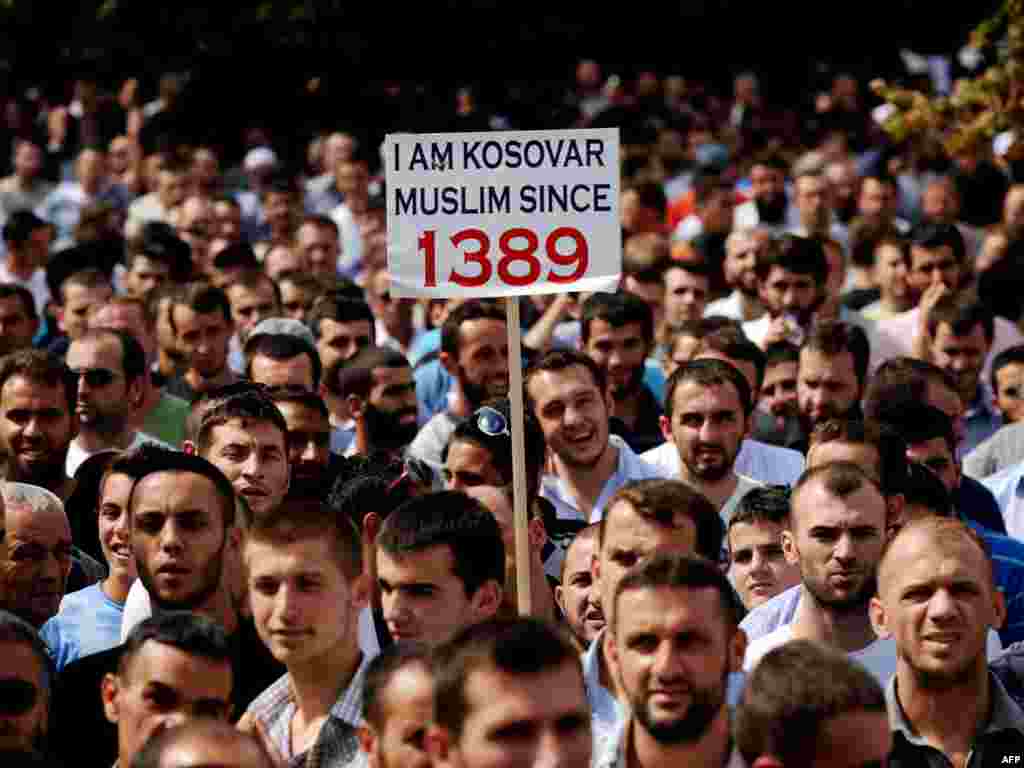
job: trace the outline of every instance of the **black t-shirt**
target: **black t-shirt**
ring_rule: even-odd
[[[123,645],[109,650],[83,657],[65,667],[59,675],[55,686],[51,721],[50,742],[54,754],[65,763],[80,768],[109,768],[118,758],[117,727],[106,719],[100,693],[101,683],[106,673],[115,673]],[[237,630],[229,639],[234,665],[234,677],[232,722],[237,721],[256,697],[286,672],[285,667],[275,660],[259,637],[251,620],[242,618]],[[83,750],[83,734],[88,736],[87,746]]]

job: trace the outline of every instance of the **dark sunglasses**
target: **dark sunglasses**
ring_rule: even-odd
[[[473,417],[476,427],[480,432],[489,437],[507,436],[511,438],[508,421],[502,412],[490,406],[483,406],[476,411]]]
[[[35,685],[30,682],[17,678],[0,679],[0,716],[11,717],[21,716],[30,711],[37,701],[39,691]]]
[[[118,375],[116,372],[108,369],[100,368],[92,368],[90,369],[71,369],[71,373],[80,378],[84,378],[85,382],[92,388],[98,388],[108,386]]]

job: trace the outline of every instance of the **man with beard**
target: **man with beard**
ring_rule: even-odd
[[[145,354],[136,339],[125,331],[97,330],[88,332],[69,346],[67,357],[68,368],[79,378],[76,409],[80,427],[79,433],[69,446],[66,463],[67,476],[73,477],[79,465],[88,457],[103,450],[129,450],[147,442],[159,442],[153,437],[131,427],[132,412],[142,404],[143,378],[146,374]]]
[[[596,587],[591,568],[592,561],[596,554],[597,541],[600,524],[595,523],[579,531],[566,549],[560,576],[560,584],[555,589],[555,599],[561,611],[565,626],[580,653],[584,653],[605,625],[605,619],[597,598]]]
[[[69,496],[75,485],[66,473],[66,462],[69,446],[79,429],[78,417],[75,411],[77,396],[77,379],[59,359],[42,351],[22,350],[0,359],[0,437],[7,455],[3,468],[3,478],[7,481],[23,482],[48,489],[64,500]]]
[[[982,371],[992,345],[994,334],[994,319],[990,311],[978,301],[947,296],[939,300],[929,314],[928,320],[930,347],[930,361],[953,376],[965,408],[963,420],[964,435],[960,450],[964,453],[968,453],[1002,427],[1002,419],[993,402],[993,394],[982,377]]]
[[[788,342],[778,342],[765,348],[765,367],[762,385],[758,395],[757,410],[770,418],[755,419],[754,437],[765,440],[769,438],[777,439],[790,431],[790,426],[797,418],[799,408],[798,403],[798,394],[799,348]],[[757,428],[758,422],[763,424],[764,429]]]
[[[441,470],[443,450],[459,420],[469,417],[486,399],[505,396],[508,392],[509,382],[508,346],[505,311],[496,305],[475,300],[470,300],[458,306],[449,314],[442,327],[439,361],[454,379],[448,398],[448,407],[434,415],[421,429],[409,447],[409,454],[425,462],[437,471]]]
[[[0,356],[22,349],[30,348],[39,323],[33,296],[27,288],[16,284],[0,283]]]
[[[886,541],[887,504],[876,483],[855,464],[835,462],[808,470],[794,488],[791,502],[790,529],[783,532],[783,548],[788,562],[799,565],[801,577],[801,596],[793,621],[751,642],[744,657],[744,670],[752,670],[765,653],[794,639],[807,639],[841,650],[870,671],[881,682],[885,683],[896,669],[896,651],[894,642],[876,637],[868,613],[868,604],[875,591],[876,570]]]
[[[993,580],[993,564],[982,541],[960,521],[928,516],[903,528],[890,543],[879,567],[878,596],[871,600],[871,617],[876,630],[897,648],[896,673],[885,689],[894,744],[889,764],[895,768],[943,765],[994,765],[1017,761],[1024,748],[1024,713],[986,663],[986,636],[990,629],[1000,627],[1005,617],[1005,604]]]
[[[348,412],[355,423],[355,437],[345,452],[346,456],[358,455],[367,456],[380,452],[398,455],[403,453],[416,436],[418,431],[416,394],[412,371],[405,356],[392,348],[373,346],[362,349],[339,373],[340,393],[346,400]]]
[[[868,226],[880,232],[893,230],[900,235],[909,235],[910,227],[908,222],[896,216],[898,201],[897,181],[887,173],[877,172],[862,177],[857,203],[859,216]]]
[[[788,168],[784,159],[775,153],[767,153],[754,160],[750,170],[750,183],[753,199],[739,205],[734,209],[733,230],[760,227],[779,234],[785,229],[788,206],[785,183]]]
[[[681,482],[672,480],[648,480],[628,484],[616,492],[609,503],[607,516],[602,519],[591,567],[595,585],[596,600],[607,623],[606,629],[598,632],[581,658],[596,734],[605,738],[618,730],[624,719],[622,690],[611,666],[606,638],[613,619],[611,615],[617,585],[632,567],[645,558],[658,554],[697,555],[715,561],[720,555],[725,530],[717,513],[708,500]]]
[[[622,438],[609,434],[609,415],[611,398],[603,369],[589,356],[568,350],[556,350],[546,354],[529,367],[524,381],[525,406],[531,410],[539,423],[551,456],[552,474],[545,475],[540,494],[555,506],[557,519],[567,521],[596,522],[602,518],[606,504],[615,492],[629,481],[659,477],[659,471],[639,457]]]
[[[728,296],[709,303],[704,310],[704,317],[721,316],[731,318],[743,323],[755,320],[765,313],[758,294],[758,280],[755,269],[759,252],[768,246],[768,233],[766,229],[735,229],[726,240],[725,246],[724,275],[726,282],[734,290]]]
[[[805,436],[809,436],[816,426],[832,418],[857,418],[860,414],[860,404],[866,384],[870,350],[866,334],[859,326],[843,322],[823,322],[813,326],[800,351],[797,388],[799,413]]]
[[[813,319],[814,312],[824,299],[829,269],[824,249],[820,242],[793,235],[783,235],[757,254],[756,274],[760,299],[766,311],[760,318],[743,323],[743,331],[748,338],[763,349],[776,342],[787,341],[799,345]]]
[[[291,481],[288,491],[294,495],[320,497],[324,495],[328,486],[328,471],[331,455],[329,450],[330,434],[329,416],[325,405],[319,396],[301,387],[291,386],[271,389],[270,397],[284,418],[287,428],[286,434],[287,452]]]
[[[735,461],[748,428],[752,405],[750,388],[745,378],[733,365],[717,359],[705,358],[689,362],[675,371],[666,385],[666,414],[662,418],[662,428],[666,438],[674,443],[680,458],[680,479],[706,497],[727,523],[746,492],[762,484],[734,472]]]
[[[0,712],[0,754],[9,751],[45,751],[49,725],[50,704],[52,695],[53,671],[46,646],[31,625],[10,612],[0,609],[0,685],[4,706]]]
[[[794,186],[797,224],[789,227],[788,231],[794,235],[807,238],[818,236],[832,238],[841,244],[845,249],[848,243],[848,234],[846,228],[836,218],[833,212],[830,189],[821,166],[813,163],[795,172]]]
[[[659,554],[635,567],[616,586],[609,625],[608,654],[630,708],[630,716],[593,764],[598,768],[653,768],[660,765],[688,765],[738,767],[744,764],[731,739],[727,692],[730,673],[739,671],[747,641],[739,627],[732,587],[714,563],[689,556]]]
[[[168,315],[176,346],[184,358],[184,372],[177,378],[170,381],[166,387],[169,393],[191,402],[202,392],[232,383],[237,379],[227,364],[229,340],[233,331],[230,304],[222,290],[201,282],[194,282],[171,294]]]
[[[241,715],[252,700],[285,671],[262,644],[252,622],[241,613],[224,573],[226,560],[237,559],[236,497],[230,481],[213,464],[199,457],[146,444],[128,455],[137,463],[131,472],[138,477],[128,503],[132,524],[132,545],[141,584],[152,602],[154,616],[174,611],[188,611],[216,621],[226,632],[235,674],[230,710],[234,719]],[[82,765],[81,742],[71,734],[90,733],[89,766],[110,766],[117,756],[117,734],[101,713],[82,707],[82,702],[93,701],[104,677],[115,672],[123,646],[78,659],[63,670],[56,700],[55,720],[58,734],[67,734],[64,758],[66,763]]]
[[[644,384],[645,362],[654,347],[654,331],[652,311],[642,300],[627,293],[594,293],[583,303],[581,318],[581,348],[602,370],[607,384],[613,433],[620,435],[633,451],[639,453],[661,444],[663,440],[660,428],[661,407],[652,393]]]

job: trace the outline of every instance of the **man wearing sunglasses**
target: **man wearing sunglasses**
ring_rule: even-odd
[[[128,450],[147,442],[162,443],[156,438],[131,427],[133,412],[142,405],[144,378],[146,374],[145,353],[136,339],[127,332],[112,330],[88,331],[69,346],[67,357],[68,368],[78,377],[76,412],[80,425],[79,435],[70,443],[66,464],[67,475],[72,477],[80,464],[91,455],[107,449]]]
[[[50,704],[50,687],[52,680],[52,668],[46,646],[32,627],[14,614],[0,610],[0,751],[36,751],[45,753]]]

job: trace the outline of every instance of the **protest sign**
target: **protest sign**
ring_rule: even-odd
[[[509,352],[516,570],[519,613],[531,613],[531,600],[523,427],[522,364],[518,296],[530,294],[617,290],[621,269],[621,231],[619,215],[619,138],[618,129],[591,130],[388,135],[383,149],[386,178],[388,265],[391,295],[398,297],[506,297]]]
[[[385,144],[388,250],[391,293],[398,297],[435,296],[487,297],[574,291],[614,290],[618,283],[621,261],[621,239],[619,219],[619,153],[617,129],[598,130],[389,135]]]

